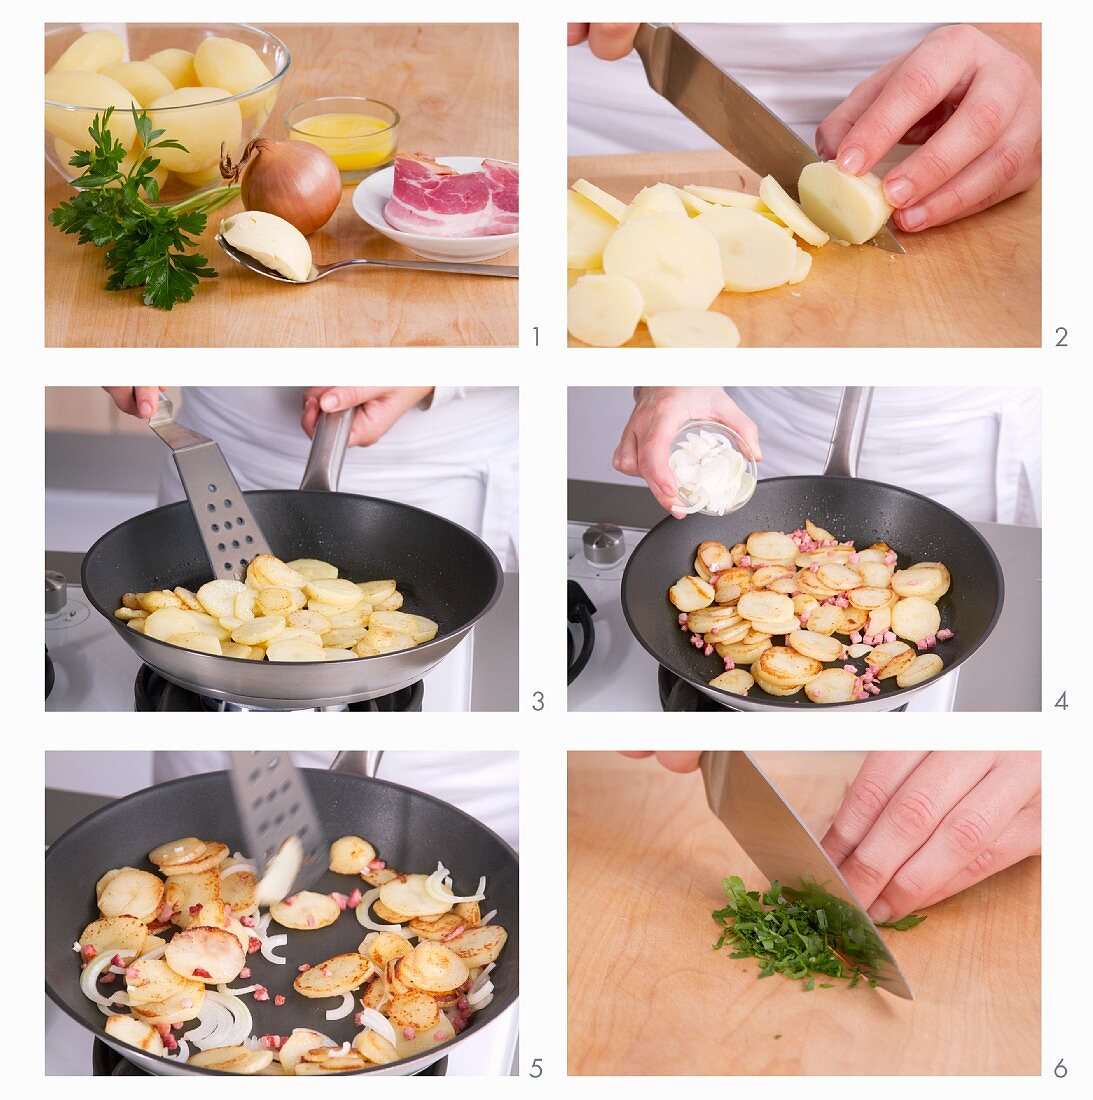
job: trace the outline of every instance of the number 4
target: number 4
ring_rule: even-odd
[[[1068,709],[1067,694],[1065,690],[1056,701],[1053,706],[1056,708],[1066,710]]]

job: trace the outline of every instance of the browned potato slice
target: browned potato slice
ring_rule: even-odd
[[[719,575],[715,590],[715,599],[718,604],[730,604],[752,588],[751,572],[744,568],[735,567]],[[737,593],[733,594],[732,589],[739,589]]]
[[[425,886],[428,876],[421,874],[403,875],[384,884],[380,888],[379,900],[387,907],[397,913],[404,914],[408,918],[424,916],[437,916],[450,911],[452,906],[439,901],[426,891]]]
[[[332,628],[321,636],[323,646],[327,648],[351,648],[355,646],[363,639],[368,637],[369,632],[367,628],[363,626],[341,627]]]
[[[411,917],[391,909],[383,903],[382,899],[378,898],[373,901],[372,906],[373,911],[379,919],[391,924],[406,924],[412,919]]]
[[[913,652],[905,641],[895,641],[875,646],[866,656],[866,663],[879,671],[891,660],[902,653]]]
[[[897,685],[902,688],[913,687],[940,674],[943,668],[942,659],[936,654],[929,653],[917,655],[914,660],[904,670],[897,674]]]
[[[898,654],[885,663],[878,674],[877,679],[882,680],[898,676],[909,668],[914,662],[916,654],[914,650],[909,649]]]
[[[900,597],[920,597],[935,601],[947,592],[950,585],[950,577],[947,569],[940,563],[923,562],[893,574],[891,580],[891,587]]]
[[[871,611],[863,632],[871,636],[885,633],[891,629],[891,607],[887,606]]]
[[[226,874],[224,872],[237,863],[234,859],[224,861],[218,870],[220,876],[220,895],[223,902],[231,907],[233,912],[242,913],[254,907],[257,902],[257,876],[249,870],[245,869]]]
[[[849,601],[854,607],[868,612],[889,604],[893,593],[888,588],[869,587],[862,587],[850,591],[848,595]]]
[[[180,866],[197,861],[206,855],[208,850],[204,841],[194,837],[186,837],[155,847],[148,855],[149,861],[159,866],[161,870],[167,866]]]
[[[99,918],[89,923],[82,932],[78,941],[81,948],[89,945],[94,947],[97,955],[106,954],[121,954],[123,958],[130,959],[140,954],[147,938],[147,926],[140,918],[126,915]]]
[[[708,607],[714,600],[716,590],[706,581],[696,576],[684,576],[669,589],[669,600],[680,611],[689,612]]]
[[[390,994],[387,985],[385,976],[381,974],[372,977],[366,984],[361,1000],[363,1006],[377,1009],[386,1004]]]
[[[181,586],[177,586],[173,590],[174,595],[178,597],[182,606],[190,610],[198,612],[204,612],[204,608],[198,599],[195,593]]]
[[[335,840],[330,847],[329,868],[332,872],[342,874],[358,874],[367,869],[369,864],[376,859],[376,852],[373,846],[362,838],[348,834]]]
[[[411,637],[378,625],[369,627],[367,634],[358,642],[355,648],[359,656],[364,656],[392,652],[414,647],[417,643]]]
[[[279,587],[293,589],[305,589],[309,581],[302,573],[292,568],[278,558],[268,554],[259,554],[250,562],[247,572],[247,583],[260,590],[271,587]]]
[[[769,586],[770,590],[784,595],[793,596],[797,594],[798,588],[798,580],[796,572],[789,575],[781,576],[773,580]]]
[[[796,630],[787,637],[790,646],[803,655],[824,663],[832,662],[838,659],[843,650],[842,644],[838,639],[808,630]]]
[[[352,1042],[353,1047],[371,1064],[380,1065],[392,1063],[400,1058],[397,1048],[386,1039],[371,1030],[366,1030],[359,1033]]]
[[[842,609],[834,605],[823,604],[816,607],[809,616],[806,625],[808,630],[813,633],[826,636],[830,636],[837,631],[842,620]]]
[[[770,622],[779,623],[793,618],[793,602],[788,596],[767,591],[753,591],[741,596],[736,606],[739,615],[753,622]]]
[[[358,948],[358,952],[368,957],[380,972],[384,972],[387,964],[393,959],[408,956],[413,949],[406,938],[396,933],[386,932],[373,932],[368,935]]]
[[[140,608],[149,613],[168,608],[181,608],[183,604],[181,599],[172,592],[161,590],[138,594],[137,599]]]
[[[374,581],[360,582],[356,585],[360,591],[363,602],[374,606],[378,605],[393,596],[396,592],[396,580],[378,580]]]
[[[455,1033],[453,1026],[445,1013],[441,1013],[436,1024],[425,1030],[414,1029],[411,1033],[401,1029],[396,1029],[396,1046],[399,1058],[404,1059],[416,1056],[454,1037]],[[412,1034],[412,1038],[406,1037]]]
[[[710,582],[711,576],[732,569],[734,564],[729,548],[719,541],[704,541],[699,545],[694,564],[696,574],[704,580]]]
[[[838,595],[838,591],[823,584],[818,578],[818,574],[805,569],[798,574],[797,580],[798,590],[803,593],[811,595],[821,602]]]
[[[371,887],[380,887],[399,876],[399,872],[390,867],[378,868],[360,872],[360,877]]]
[[[166,898],[176,910],[176,914],[171,921],[183,929],[193,923],[211,923],[202,919],[202,910],[210,906],[210,912],[215,912],[217,904],[221,902],[219,873],[215,869],[197,874],[173,874],[168,880]],[[180,897],[175,891],[181,891]]]
[[[162,904],[164,883],[156,875],[131,867],[124,867],[108,873],[100,879],[97,888],[97,896],[100,913],[105,917],[128,915],[150,924]]]
[[[337,903],[328,895],[320,894],[309,891],[303,891],[270,904],[269,911],[273,919],[283,927],[300,930],[312,930],[325,927],[335,922],[340,913]]]
[[[415,917],[408,921],[409,929],[422,940],[433,941],[444,941],[446,937],[467,926],[463,917],[454,910],[435,918]]]
[[[138,958],[127,966],[126,985],[132,1005],[152,1005],[176,998],[203,995],[204,985],[175,971],[165,960]]]
[[[301,628],[322,636],[332,629],[333,625],[331,619],[314,610],[293,610],[287,617],[288,628]]]
[[[372,606],[372,611],[381,611],[385,612],[398,610],[403,606],[404,598],[402,592],[396,591],[388,597]]]
[[[747,620],[741,620],[728,626],[719,623],[710,631],[705,634],[704,639],[707,643],[714,644],[725,643],[730,644],[743,640],[752,628],[752,624]]]
[[[840,592],[861,587],[862,583],[861,573],[848,565],[832,563],[826,563],[821,565],[816,574],[817,579],[823,584]]]
[[[818,660],[806,656],[789,647],[781,646],[772,646],[761,655],[755,666],[764,681],[783,687],[800,687],[816,677],[822,670],[822,664]]]
[[[884,588],[890,585],[893,575],[893,567],[886,564],[882,561],[878,562],[859,562],[856,567],[861,576],[863,586]]]
[[[825,529],[814,524],[811,518],[806,518],[805,529],[808,534],[814,541],[821,542],[826,542],[835,540],[835,536]]]
[[[135,610],[125,607],[121,607],[114,611],[114,617],[124,621],[131,622],[140,619],[144,619],[148,617],[149,613],[143,610]]]
[[[246,954],[237,937],[225,929],[215,927],[193,926],[177,933],[168,944],[164,957],[169,966],[179,974],[213,985],[234,981],[245,964]]]
[[[425,941],[418,944],[404,961],[401,973],[416,989],[432,994],[447,993],[462,986],[469,979],[469,969],[463,960],[440,942]]]
[[[258,1074],[273,1061],[274,1054],[273,1050],[252,1050],[244,1046],[231,1046],[211,1049],[192,1053],[187,1064],[226,1073],[249,1075]]]
[[[467,929],[475,926],[480,922],[481,918],[480,906],[478,902],[463,902],[455,904],[453,910],[463,921]]]
[[[764,678],[755,671],[755,680],[757,685],[768,694],[779,697],[788,697],[793,695],[800,691],[802,685],[798,685],[790,687],[785,687],[774,684]]]
[[[486,925],[471,929],[447,943],[448,949],[461,958],[468,968],[482,967],[497,960],[507,940],[507,933],[502,927],[495,925]]]
[[[779,565],[767,565],[756,569],[752,576],[752,584],[754,588],[759,589],[767,588],[777,579],[795,576],[796,570],[791,567]]]
[[[312,999],[338,996],[360,987],[374,970],[370,958],[355,952],[339,955],[315,965],[298,975],[293,984],[294,989],[304,997]]]
[[[798,617],[815,612],[822,604],[813,596],[807,593],[799,592],[793,596],[793,601],[794,612]]]
[[[742,622],[742,618],[734,607],[713,605],[713,606],[694,611],[688,614],[687,623],[688,628],[692,633],[705,634],[720,627],[728,629]]]
[[[771,644],[770,636],[764,636],[760,641],[748,642],[746,638],[740,642],[729,644],[719,644],[714,647],[719,656],[730,659],[738,666],[748,666],[752,665]]]
[[[184,864],[173,866],[162,866],[161,871],[168,876],[175,876],[179,874],[200,874],[218,867],[228,855],[228,845],[218,842],[209,842],[205,853],[199,858]]]
[[[111,1015],[106,1019],[105,1030],[107,1035],[153,1055],[162,1056],[165,1051],[163,1040],[156,1028],[140,1020],[125,1015]]]
[[[295,1028],[282,1046],[278,1054],[281,1064],[287,1072],[292,1073],[308,1051],[314,1050],[324,1047],[332,1047],[336,1046],[333,1040],[314,1030],[303,1028]]]
[[[288,616],[293,610],[294,601],[292,590],[282,587],[267,587],[258,591],[255,601],[255,610],[258,615],[277,615]]]
[[[134,1003],[132,1007],[133,1014],[141,1020],[152,1025],[171,1024],[195,1019],[201,1014],[205,993],[205,985],[188,981],[185,988],[172,996],[162,1000],[138,1004]]]
[[[430,641],[437,635],[439,627],[437,623],[423,616],[407,614],[396,610],[373,610],[369,623],[370,630],[380,627],[410,636],[418,645]]]
[[[851,702],[854,698],[854,686],[857,675],[842,668],[828,668],[805,686],[805,693],[812,702],[825,704]]]
[[[770,622],[758,620],[752,620],[751,625],[754,630],[770,635],[787,635],[800,628],[800,620],[795,616],[781,622]]]
[[[835,632],[841,635],[849,635],[862,629],[868,618],[868,612],[854,607],[839,609],[840,617]],[[808,624],[812,629],[812,622],[811,617]]]
[[[755,684],[754,678],[742,668],[734,668],[709,681],[709,685],[718,689],[746,697],[749,689]]]
[[[385,1010],[385,1014],[397,1031],[404,1028],[410,1028],[417,1031],[435,1027],[442,1015],[440,1008],[434,998],[423,992],[412,991],[394,996]]]
[[[366,1069],[367,1063],[364,1057],[359,1051],[352,1048],[345,1052],[340,1048],[323,1048],[319,1050],[306,1052],[302,1061],[296,1066],[295,1074],[300,1076],[311,1075],[329,1075]]]
[[[748,536],[746,544],[748,553],[754,565],[793,564],[798,552],[797,544],[785,533],[768,531],[769,532],[755,532]]]
[[[892,609],[891,616],[892,629],[899,637],[912,642],[917,642],[937,633],[941,623],[940,614],[935,604],[926,598],[912,596],[898,601]]]

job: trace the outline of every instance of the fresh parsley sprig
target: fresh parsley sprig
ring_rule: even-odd
[[[178,140],[163,139],[164,129],[154,129],[146,113],[132,109],[140,151],[126,171],[121,170],[126,149],[109,132],[112,107],[95,116],[89,129],[91,148],[77,151],[68,163],[84,171],[72,181],[78,193],[49,212],[49,222],[66,234],[77,234],[79,243],[105,248],[104,261],[108,274],[106,289],[115,291],[144,286],[143,303],[170,311],[176,303],[191,301],[200,279],[218,277],[204,256],[195,251],[209,215],[239,195],[238,186],[229,186],[170,205],[157,206],[160,188],[154,174],[162,162],[152,151],[168,149],[188,151]]]

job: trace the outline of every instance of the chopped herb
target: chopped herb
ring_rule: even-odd
[[[141,151],[127,171],[120,170],[127,150],[113,138],[107,126],[114,109],[110,107],[100,116],[96,114],[88,131],[92,147],[75,152],[68,164],[84,171],[73,182],[78,194],[51,210],[48,221],[66,234],[78,234],[78,243],[105,248],[104,263],[109,274],[105,288],[114,291],[144,286],[144,304],[169,311],[175,303],[191,301],[200,279],[218,277],[203,255],[191,251],[206,228],[208,214],[229,202],[239,194],[239,187],[225,187],[169,205],[157,206],[159,186],[154,174],[161,162],[151,151],[166,149],[188,151],[175,139],[160,140],[165,130],[154,130],[146,113],[132,109]]]
[[[885,928],[903,931],[913,928],[927,919],[927,915],[910,914],[897,921],[891,922],[877,922],[877,928]]]
[[[776,1040],[780,1039],[783,1035],[781,1033],[773,1035],[775,1036],[772,1037]]]

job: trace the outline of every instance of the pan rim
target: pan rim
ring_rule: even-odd
[[[412,794],[443,807],[465,819],[490,836],[516,865],[518,887],[520,863],[518,852],[494,830],[462,809],[431,794],[390,780],[308,767],[299,771],[319,775],[335,774],[366,784],[373,783]],[[74,834],[123,802],[145,792],[166,789],[194,782],[210,775],[230,775],[226,770],[218,769],[147,786],[114,799],[72,825],[48,846],[45,856],[46,865],[54,851]],[[164,1056],[150,1054],[125,1042],[95,1031],[57,992],[47,976],[45,982],[46,993],[57,1006],[95,1038],[100,1039],[116,1049],[120,1045],[147,1058],[161,1060],[181,1071],[212,1075],[217,1077],[232,1076],[215,1070],[173,1062]],[[498,1010],[478,1028],[471,1028],[430,1049],[428,1054],[438,1054],[426,1066],[447,1055],[451,1047],[470,1035],[479,1033],[492,1024],[519,999],[519,955],[517,951],[517,983],[509,993],[497,999]],[[336,1076],[360,1075],[385,1070],[392,1076],[390,1068],[398,1062],[343,1073]],[[519,895],[517,900],[516,925],[519,928]],[[412,1062],[414,1057],[399,1061]]]
[[[244,497],[286,493],[349,498],[360,501],[373,501],[428,516],[458,529],[484,549],[493,572],[493,591],[483,607],[467,622],[426,642],[413,647],[414,652],[423,653],[458,634],[465,634],[496,606],[504,587],[504,573],[496,554],[478,535],[454,521],[422,508],[383,498],[350,493],[331,493],[321,490],[276,489],[245,491]],[[175,508],[189,509],[189,504],[185,500],[162,505],[133,516],[100,535],[84,554],[81,562],[80,581],[84,595],[99,614],[108,621],[118,634],[129,643],[124,631],[130,628],[122,623],[89,592],[86,580],[87,563],[102,542],[109,538],[127,524],[162,511]],[[277,666],[284,664],[300,668],[336,668],[341,662],[314,661],[302,662],[256,662],[248,659],[186,651],[202,665],[207,661],[229,661],[238,666]],[[397,650],[390,653],[355,658],[356,661],[378,661],[407,651]],[[159,639],[144,636],[145,640],[173,652],[181,648]]]
[[[998,593],[989,623],[968,651],[948,665],[939,680],[958,668],[977,652],[994,631],[1003,608],[1005,597],[1005,579],[1000,563],[991,545],[972,523],[947,506],[923,494],[900,486],[871,479],[834,475],[815,474],[811,475],[789,475],[759,480],[752,501],[763,485],[791,482],[841,482],[890,490],[922,502],[951,517],[970,532],[986,552],[997,586]],[[747,707],[732,707],[731,701],[741,697],[715,689],[717,696],[712,694],[708,684],[700,686],[694,677],[675,662],[654,651],[635,627],[625,595],[628,575],[640,547],[658,529],[668,523],[686,523],[689,517],[679,520],[668,514],[662,520],[652,527],[637,545],[627,562],[621,582],[622,606],[625,619],[632,635],[655,661],[716,701],[724,700],[726,706],[743,711],[759,711],[768,707],[796,712],[823,711],[838,709],[853,710],[859,703],[811,703],[806,708],[794,697],[746,697]],[[884,692],[884,701],[908,697],[935,681],[906,688],[895,687]],[[871,713],[881,708],[864,707]]]

